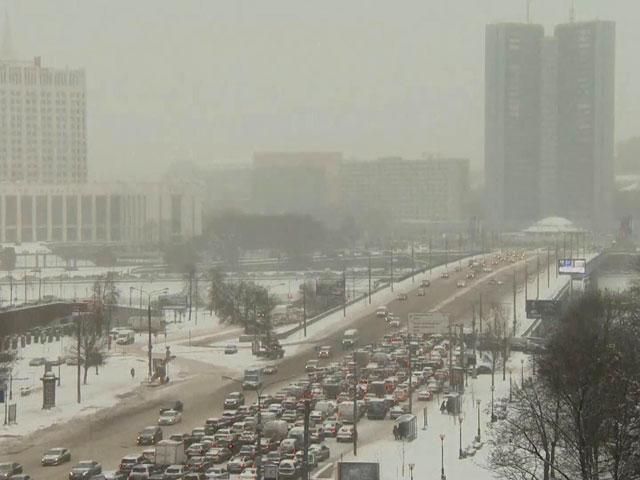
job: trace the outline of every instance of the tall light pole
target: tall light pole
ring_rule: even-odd
[[[441,480],[446,480],[446,477],[444,467],[444,443],[445,435],[440,433],[439,437],[441,441]]]
[[[481,432],[480,413],[480,407],[481,401],[482,400],[478,399],[476,400],[477,406],[477,413],[478,417],[477,432],[476,441],[479,442],[481,441]]]
[[[491,421],[492,423],[496,422],[497,419],[494,412],[494,396],[495,386],[493,385],[491,385]]]
[[[524,359],[521,359],[521,388],[523,388],[524,384]]]
[[[155,290],[150,292],[146,292],[143,288],[130,287],[139,291],[141,298],[143,294],[147,294],[148,304],[147,309],[148,331],[148,375],[149,381],[151,380],[153,371],[152,370],[152,345],[151,304],[151,297],[155,295],[167,292],[167,288]]]
[[[464,418],[464,414],[460,413],[458,417],[459,423],[459,457],[460,459],[464,458],[464,453],[462,447],[462,426]]]
[[[509,368],[509,401],[511,404],[512,400],[512,370],[513,369]]]

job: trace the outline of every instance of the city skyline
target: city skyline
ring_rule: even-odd
[[[14,49],[21,59],[42,56],[44,65],[75,65],[87,71],[90,176],[112,178],[119,172],[139,178],[158,177],[174,161],[192,160],[197,163],[250,162],[253,151],[338,149],[350,158],[374,158],[391,155],[416,158],[424,153],[470,158],[472,171],[478,173],[483,163],[483,77],[482,32],[485,24],[497,21],[524,21],[524,6],[501,0],[448,8],[436,2],[424,6],[412,4],[400,11],[375,2],[365,14],[354,6],[345,6],[342,18],[326,23],[331,5],[301,11],[286,1],[273,2],[271,7],[210,2],[205,5],[186,2],[177,10],[172,2],[155,2],[153,9],[144,0],[124,9],[124,4],[92,2],[92,6],[58,2],[53,10],[48,2],[5,2],[12,24]],[[631,63],[632,46],[640,40],[628,13],[636,8],[631,1],[605,7],[595,1],[577,3],[577,19],[610,18],[618,23],[620,64],[630,66],[616,79],[618,140],[640,132],[635,92],[640,74]],[[548,35],[553,24],[568,20],[568,2],[539,1],[532,3],[532,22],[545,24]],[[355,41],[346,44],[338,39],[352,31]],[[292,88],[282,89],[284,77],[292,80]],[[385,17],[384,23],[366,21]],[[154,162],[151,171],[144,165]]]

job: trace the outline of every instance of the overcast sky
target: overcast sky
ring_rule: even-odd
[[[483,163],[484,57],[484,27],[488,22],[525,20],[525,0],[33,0],[0,0],[10,15],[14,49],[21,59],[42,56],[44,65],[84,67],[87,73],[90,177],[97,179],[158,177],[172,161],[191,160],[201,163],[248,162],[255,150],[340,150],[348,157],[369,158],[387,155],[420,156],[423,152],[468,157],[478,169]],[[576,0],[577,20],[604,19],[617,21],[617,139],[640,134],[640,61],[638,56],[640,0]],[[544,24],[549,34],[554,24],[568,21],[570,0],[532,0],[532,20]]]

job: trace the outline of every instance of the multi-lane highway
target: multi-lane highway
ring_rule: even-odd
[[[183,401],[185,408],[182,423],[164,429],[166,439],[171,433],[191,431],[193,427],[202,426],[206,418],[221,415],[223,400],[226,394],[237,389],[237,385],[223,381],[221,376],[230,374],[222,367],[215,367],[194,362],[192,377],[177,384],[159,389],[140,389],[113,408],[60,425],[55,425],[12,444],[0,451],[0,456],[6,461],[15,461],[23,464],[25,472],[36,478],[44,480],[60,478],[68,473],[69,465],[44,468],[40,466],[41,455],[46,449],[59,446],[71,449],[74,462],[81,459],[94,459],[100,461],[105,469],[116,469],[121,458],[128,453],[138,452],[142,449],[136,446],[136,435],[146,426],[155,424],[158,416],[158,407],[169,400],[178,399]],[[417,296],[416,291],[424,275],[416,275],[415,289],[405,290],[409,298],[403,301],[395,300],[388,305],[390,311],[405,319],[408,313],[426,311],[439,306],[455,321],[461,318],[469,318],[470,304],[482,292],[488,302],[497,301],[511,292],[511,275],[514,268],[522,270],[525,263],[521,261],[515,264],[499,264],[492,273],[486,273],[471,281],[462,289],[456,287],[457,281],[463,279],[468,271],[465,267],[459,272],[450,271],[450,279],[433,278],[425,296]],[[318,339],[316,344],[333,344],[338,352],[343,330],[357,327],[360,331],[361,343],[377,342],[386,333],[386,324],[373,313],[359,318],[347,317],[344,322],[325,338]],[[273,376],[271,389],[275,390],[287,383],[294,376],[303,376],[303,366],[308,359],[315,358],[314,343],[309,343],[307,349],[300,349],[296,355],[287,357],[280,363],[278,375]],[[504,280],[503,285],[489,285],[489,276]],[[361,442],[368,442],[365,429],[360,438]],[[254,399],[250,394],[248,399],[251,403]]]

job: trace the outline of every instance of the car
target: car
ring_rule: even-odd
[[[6,479],[14,475],[21,474],[23,473],[23,469],[22,465],[16,462],[5,462],[0,464],[0,479]]]
[[[157,466],[153,464],[140,464],[134,466],[131,470],[128,476],[128,480],[152,480],[151,476],[152,477],[159,474],[163,476],[162,472],[161,467]]]
[[[400,301],[404,301],[408,300],[408,295],[405,293],[400,293],[397,295],[397,299]]]
[[[206,477],[204,472],[188,472],[182,477],[180,477],[184,480],[204,480],[207,478]]]
[[[475,274],[473,272],[469,272],[468,274],[467,272],[466,279],[471,280],[475,278]]]
[[[29,366],[34,366],[34,367],[38,366],[42,366],[46,364],[46,360],[47,361],[45,357],[35,357],[29,361]]]
[[[227,469],[230,474],[238,474],[243,472],[247,468],[253,466],[253,460],[251,457],[238,455],[231,459],[227,464]]]
[[[428,288],[430,285],[430,280],[426,279],[421,281],[421,288]]]
[[[318,352],[318,358],[321,359],[327,359],[331,357],[332,355],[332,350],[331,346],[321,346]]]
[[[388,321],[388,327],[391,328],[399,328],[400,326],[400,320],[396,319],[395,319]]]
[[[440,276],[441,279],[448,279],[449,277],[449,273],[447,272],[442,272]]]
[[[463,280],[459,280],[458,282],[457,280],[456,287],[458,288],[462,288],[466,287],[466,282]]]
[[[32,478],[30,475],[26,474],[15,474],[8,478],[11,480],[32,480]]]
[[[321,444],[315,444],[308,447],[310,452],[314,453],[315,457],[316,457],[317,461],[322,461],[330,459],[330,449],[327,445]]]
[[[229,480],[230,476],[226,468],[222,466],[215,466],[217,467],[212,467],[206,470],[205,475],[206,480]]]
[[[137,445],[154,445],[163,438],[163,433],[161,428],[157,426],[148,426],[143,429],[138,435],[137,440]]]
[[[67,462],[71,461],[71,453],[69,449],[63,448],[52,448],[46,451],[43,455],[41,461],[41,466],[55,466]]]
[[[191,445],[185,450],[185,454],[187,457],[200,456],[204,455],[207,450],[204,444],[199,442],[198,443],[194,443]]]
[[[160,408],[159,413],[162,414],[167,411],[170,410],[178,411],[179,412],[183,412],[184,406],[182,402],[178,400],[176,400],[169,405],[163,406],[165,407]]]
[[[424,389],[426,390],[420,390],[417,395],[417,399],[420,401],[428,401],[432,399],[433,397],[431,391]]]
[[[185,466],[189,471],[194,472],[203,472],[212,466],[211,460],[204,456],[192,456],[187,462]]]
[[[208,450],[205,454],[206,457],[211,459],[214,464],[219,464],[224,462],[228,460],[233,456],[231,450],[225,447],[213,447]]]
[[[424,288],[418,288],[416,294],[418,296],[425,296],[426,294],[426,292]]]
[[[143,455],[139,454],[130,454],[123,457],[120,462],[119,467],[119,471],[126,473],[129,473],[135,465],[147,463],[146,459]]]
[[[127,474],[123,472],[115,470],[109,470],[107,471],[103,471],[102,475],[105,477],[105,480],[127,480]]]
[[[163,475],[163,480],[176,480],[182,478],[186,472],[185,465],[171,465],[165,469]]]
[[[325,415],[322,411],[316,410],[314,410],[310,412],[309,418],[312,423],[322,423],[324,420]]]
[[[82,460],[72,467],[71,471],[69,474],[69,480],[87,480],[93,476],[102,473],[102,467],[100,463],[94,460]]]
[[[323,427],[324,433],[325,431],[325,436],[332,437],[336,437],[338,432],[341,427],[341,423],[335,420],[329,420],[324,422]]]
[[[392,407],[389,412],[390,418],[390,419],[394,420],[405,414],[405,409],[398,405]]]
[[[272,364],[273,365],[268,365],[263,368],[263,374],[268,375],[272,375],[277,373],[278,372],[278,368],[277,366]]]
[[[246,469],[240,474],[239,479],[242,480],[256,480],[257,478],[257,469],[252,467]]]
[[[158,421],[158,425],[174,425],[181,422],[182,418],[182,414],[178,411],[174,410],[167,410],[160,414]]]
[[[224,409],[236,409],[241,406],[245,404],[245,399],[243,393],[239,392],[232,392],[225,397],[224,404]]]
[[[354,433],[354,425],[343,425],[339,430],[336,436],[337,442],[352,442]]]
[[[238,351],[237,345],[233,344],[227,344],[224,349],[224,353],[225,355],[232,354],[236,354]]]
[[[299,471],[298,463],[293,460],[286,459],[281,461],[278,467],[278,479],[294,479],[298,477]]]
[[[315,444],[322,442],[324,439],[324,431],[322,427],[316,426],[315,427],[311,427],[309,430],[309,442]]]
[[[255,459],[257,453],[257,449],[255,445],[250,444],[246,444],[241,447],[241,448],[239,452],[239,456],[246,456]]]

